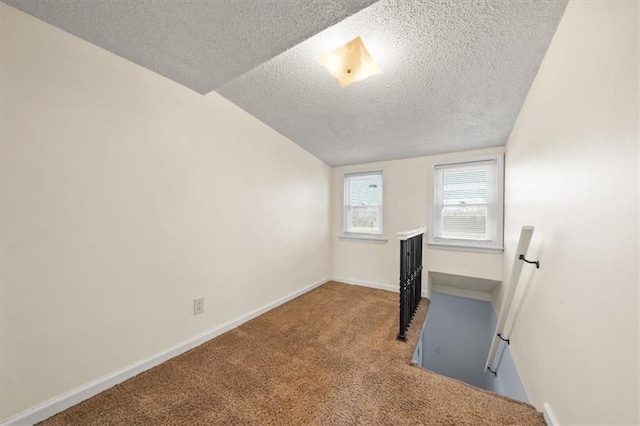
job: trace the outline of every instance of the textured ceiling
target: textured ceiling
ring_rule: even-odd
[[[1,0],[6,3],[120,56],[204,94],[281,53],[302,41],[373,3],[376,0],[307,0],[303,1],[285,0],[25,0]]]
[[[504,145],[565,8],[567,0],[496,1],[433,1],[381,0],[220,87],[216,91],[303,147],[330,165],[334,166],[459,151]],[[359,35],[384,73],[345,88],[341,87],[316,60],[320,55],[343,44]]]
[[[329,164],[335,166],[444,153],[504,145],[565,8],[568,0],[347,0],[54,0],[1,0],[6,3],[199,92],[206,93],[216,91]],[[342,89],[316,59],[340,46],[359,35],[384,73]]]

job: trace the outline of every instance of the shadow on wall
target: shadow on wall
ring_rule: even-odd
[[[494,366],[498,373],[497,377],[483,371],[497,321],[495,313],[490,302],[443,294],[435,292],[432,297],[427,319],[422,334],[422,367],[440,374],[460,380],[480,388],[492,391],[524,402],[528,401],[507,345],[503,343],[499,350]]]
[[[499,342],[498,350],[495,358],[494,363],[491,367],[493,371],[496,371],[497,375],[490,374],[486,374],[487,378],[485,389],[498,393],[523,402],[528,402],[528,398],[521,381],[508,345],[504,342]],[[489,342],[491,339],[497,323],[497,318],[493,309],[491,308]],[[483,368],[486,361],[486,353],[483,359]]]

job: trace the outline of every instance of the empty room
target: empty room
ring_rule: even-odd
[[[0,426],[33,425],[640,425],[640,0],[0,0]]]

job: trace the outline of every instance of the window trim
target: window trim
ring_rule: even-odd
[[[430,178],[431,184],[429,206],[429,224],[428,247],[436,249],[452,250],[463,251],[474,251],[492,253],[501,253],[504,248],[504,153],[498,153],[485,155],[468,157],[461,157],[432,162],[430,169]],[[495,163],[497,175],[495,196],[497,205],[494,213],[495,219],[495,238],[491,241],[479,241],[460,239],[447,239],[435,237],[435,233],[438,228],[437,224],[438,212],[436,201],[438,189],[438,182],[436,178],[436,174],[439,169],[443,169],[449,166],[480,163],[490,161]]]
[[[342,207],[342,217],[341,232],[338,238],[344,240],[349,240],[362,242],[379,243],[384,243],[388,241],[385,235],[384,206],[384,174],[383,170],[368,171],[348,173],[343,174],[343,187]],[[349,200],[348,178],[362,176],[372,176],[375,175],[380,175],[380,204],[379,213],[380,233],[376,234],[368,233],[356,233],[347,231],[347,211]]]

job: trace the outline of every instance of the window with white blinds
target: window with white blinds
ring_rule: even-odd
[[[435,164],[433,168],[433,193],[430,223],[429,244],[436,245],[493,249],[502,250],[503,240],[502,232],[503,226],[503,154],[493,156]]]
[[[382,172],[372,172],[368,173],[348,174],[344,176],[344,221],[343,232],[347,234],[382,235],[383,231],[383,213]]]

